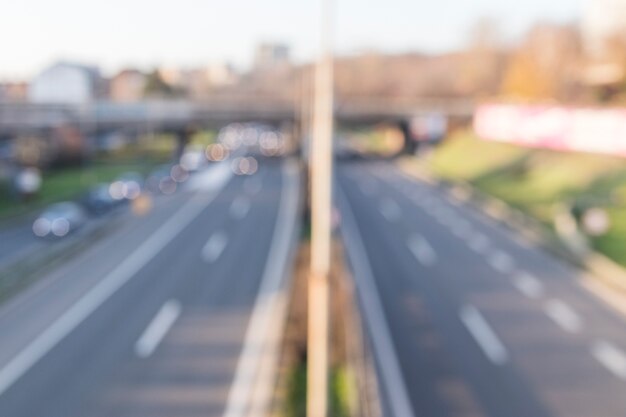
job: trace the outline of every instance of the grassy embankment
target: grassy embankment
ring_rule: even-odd
[[[494,196],[535,217],[550,228],[556,207],[562,203],[584,208],[599,207],[606,209],[612,224],[607,234],[591,239],[592,247],[625,266],[626,263],[626,159],[582,153],[566,153],[544,150],[524,148],[506,144],[482,141],[469,132],[459,132],[453,135],[428,158],[427,164],[432,172],[443,179],[468,182],[483,192]]]

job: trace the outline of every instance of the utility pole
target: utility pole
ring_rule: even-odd
[[[321,0],[321,44],[320,53],[315,72],[313,119],[313,132],[311,140],[311,168],[310,172],[311,188],[311,268],[309,277],[308,314],[308,326],[307,417],[327,417],[328,397],[329,295],[329,280],[331,245],[332,174],[333,98],[333,57],[331,44],[332,32],[332,14],[333,0]]]

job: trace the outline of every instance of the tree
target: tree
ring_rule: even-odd
[[[146,96],[167,97],[171,97],[177,94],[176,93],[175,89],[165,81],[159,71],[155,69],[148,74],[145,85],[144,92]]]
[[[528,99],[550,99],[571,100],[576,92],[581,64],[581,55],[580,38],[578,32],[573,26],[548,24],[538,24],[531,29],[519,48],[511,55],[505,72],[501,90],[503,94]]]

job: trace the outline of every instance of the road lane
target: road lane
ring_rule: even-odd
[[[507,279],[514,279],[517,274],[529,274],[539,280],[543,288],[543,296],[558,295],[562,298],[591,324],[585,330],[592,337],[601,338],[608,334],[612,334],[616,343],[626,347],[626,332],[622,331],[624,324],[623,310],[615,309],[602,298],[598,298],[595,292],[591,291],[586,283],[584,274],[569,265],[554,258],[518,234],[499,223],[495,222],[480,211],[467,204],[456,201],[453,205],[449,195],[443,193],[435,187],[413,181],[395,169],[384,170],[385,183],[393,185],[404,197],[409,199],[419,207],[420,198],[415,195],[415,189],[437,200],[439,205],[446,206],[454,210],[457,216],[470,220],[477,235],[487,235],[486,244],[481,250],[483,255],[492,255],[496,251],[503,251],[513,255],[519,268],[509,274],[505,274]],[[379,169],[377,175],[382,175]]]
[[[34,220],[34,216],[28,217],[17,220],[22,224],[15,226],[4,227],[0,232],[0,267],[10,264],[14,260],[19,258],[25,254],[35,250],[45,248],[49,243],[37,238],[32,231],[32,223]]]
[[[340,164],[337,170],[339,183],[354,211],[379,288],[397,352],[416,415],[454,416],[459,415],[520,416],[620,416],[626,408],[626,401],[620,393],[626,388],[621,380],[605,368],[611,356],[614,370],[619,368],[618,352],[623,352],[624,320],[578,285],[577,276],[568,268],[458,201],[451,202],[437,187],[407,179],[389,163]],[[458,314],[467,304],[476,309],[507,352],[507,363],[495,366]],[[428,266],[420,263],[407,243],[410,235],[422,235],[436,251],[439,262]],[[378,202],[385,199],[395,200],[403,214],[402,219],[391,224],[377,210]],[[545,311],[545,305],[557,297],[564,304],[550,307],[559,317],[561,327]],[[363,194],[361,185],[368,180],[377,191],[374,195]],[[616,350],[595,348],[597,340],[611,341]],[[592,353],[604,360],[603,366]],[[580,331],[569,331],[577,325]]]
[[[234,199],[245,194],[244,184],[247,178],[235,177],[216,196],[213,202],[166,244],[161,251],[134,274],[132,278],[91,314],[0,396],[0,415],[17,416],[45,415],[51,417],[118,415],[131,416],[170,416],[221,415],[232,383],[247,324],[267,257],[267,248],[272,240],[273,228],[284,182],[280,163],[269,161],[255,175],[264,188],[251,198],[249,213],[243,219],[233,218],[228,212]],[[72,275],[89,275],[86,263],[99,272],[108,269],[98,264],[111,262],[105,251],[90,251],[65,270],[65,276],[55,280],[47,289],[58,286],[60,293],[66,285],[71,291],[74,281],[65,277]],[[202,249],[211,235],[220,231],[228,235],[228,240],[219,257],[208,265],[202,256]],[[26,309],[19,302],[4,313],[0,311],[0,329],[15,332],[15,314]],[[32,305],[42,299],[37,295],[26,295],[20,300],[29,308],[40,312],[48,310]],[[139,349],[144,355],[136,355],[138,340],[149,333],[149,349]],[[173,299],[179,307],[162,319],[159,312]],[[111,245],[123,245],[124,239],[133,240],[131,235],[124,234]],[[181,194],[177,202],[194,198]],[[148,331],[156,319],[158,331]],[[169,217],[166,212],[155,223]]]

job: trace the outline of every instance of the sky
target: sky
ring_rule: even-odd
[[[97,64],[107,73],[126,67],[151,68],[158,65],[192,67],[227,61],[241,68],[250,65],[255,46],[261,42],[284,42],[291,46],[294,59],[301,61],[310,60],[317,53],[319,41],[319,0],[28,0],[6,1],[0,7],[0,79],[26,79],[52,62],[61,59]],[[418,51],[432,53],[444,52],[464,47],[474,22],[483,17],[496,19],[504,40],[512,43],[535,21],[576,22],[580,14],[582,0],[334,0],[334,48],[338,53],[349,54],[367,50],[390,52]]]

